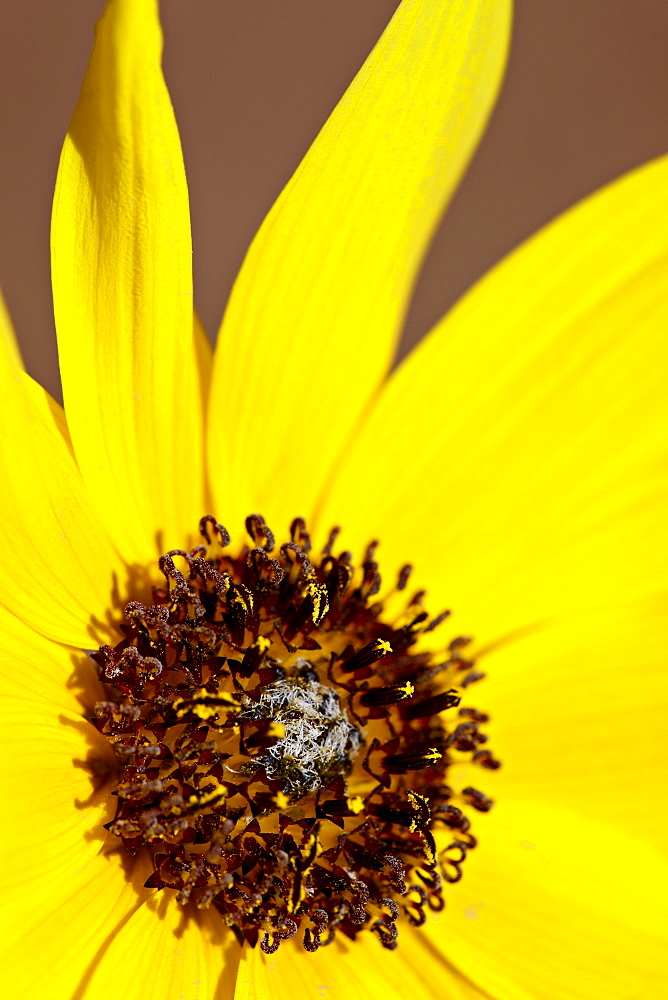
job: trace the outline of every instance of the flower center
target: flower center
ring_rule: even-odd
[[[263,688],[258,699],[246,697],[242,703],[242,711],[238,717],[239,722],[266,721],[277,740],[262,754],[257,754],[241,768],[242,772],[251,775],[261,774],[269,780],[281,780],[290,798],[296,800],[328,783],[334,776],[349,772],[363,740],[360,730],[351,724],[335,690],[314,680],[311,664],[305,660],[298,664],[295,677],[278,680]]]
[[[338,529],[333,530],[317,562],[302,518],[292,522],[291,537],[274,557],[274,536],[259,514],[245,521],[253,544],[231,555],[229,534],[211,515],[199,522],[203,543],[190,551],[173,550],[159,559],[166,586],[153,590],[152,604],[129,603],[120,629],[125,638],[114,647],[104,645],[93,655],[108,698],[95,706],[95,725],[113,743],[119,762],[116,817],[107,827],[132,854],[147,849],[155,867],[145,886],[174,891],[180,904],[215,908],[239,938],[270,953],[299,932],[306,951],[314,951],[340,933],[352,938],[366,928],[387,948],[396,948],[399,917],[416,926],[424,922],[427,910],[443,909],[443,882],[458,882],[466,852],[477,844],[470,831],[469,809],[487,812],[492,803],[477,787],[456,787],[457,764],[467,761],[492,770],[498,766],[479,727],[489,718],[472,707],[460,707],[461,691],[482,677],[465,651],[471,640],[458,636],[434,653],[417,640],[441,625],[448,613],[430,619],[423,606],[423,591],[403,600],[411,569],[404,566],[394,587],[383,598],[373,542],[357,569],[349,552],[333,555]]]

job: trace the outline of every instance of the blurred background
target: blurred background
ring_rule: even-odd
[[[527,236],[583,196],[622,173],[668,149],[668,0],[516,0],[515,34],[505,85],[485,138],[435,240],[416,289],[401,348],[407,350],[484,271]],[[166,43],[165,68],[181,132],[190,187],[194,248],[195,298],[205,325],[213,339],[236,271],[259,223],[395,10],[398,0],[161,0]],[[94,22],[104,8],[103,0],[4,0],[0,101],[4,134],[0,187],[0,277],[30,373],[60,398],[50,291],[48,237],[51,200],[60,147],[77,96],[92,43]]]

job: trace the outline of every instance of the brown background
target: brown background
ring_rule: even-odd
[[[568,205],[620,173],[668,149],[668,0],[516,0],[515,39],[505,86],[489,130],[426,263],[407,326],[404,344],[414,342],[487,266]],[[255,229],[394,10],[397,0],[162,0],[167,49],[165,67],[182,134],[192,199],[196,299],[209,333],[215,333],[232,280]],[[4,139],[0,194],[1,225],[0,275],[30,372],[57,394],[58,379],[48,274],[48,223],[58,152],[88,59],[94,21],[103,8],[103,0],[2,0],[3,54],[0,88]]]

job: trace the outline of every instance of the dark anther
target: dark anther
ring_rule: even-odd
[[[246,518],[245,525],[248,533],[257,547],[263,549],[267,552],[273,551],[275,544],[274,535],[266,524],[261,514],[251,514]]]
[[[251,646],[246,649],[239,670],[240,677],[250,677],[253,673],[259,669],[271,645],[271,641],[263,636],[258,636]]]
[[[478,671],[472,671],[464,677],[460,683],[462,688],[466,688],[472,684],[480,681],[484,679],[486,675],[482,672]]]
[[[311,541],[310,536],[306,528],[306,524],[304,518],[298,517],[293,520],[290,529],[291,538],[293,543],[301,548],[304,552],[308,553],[311,549]]]
[[[313,583],[307,586],[305,601],[305,605],[309,608],[309,613],[312,620],[315,625],[319,625],[323,620],[329,609],[328,593],[324,585]]]
[[[414,926],[422,926],[425,922],[427,918],[423,908],[427,905],[427,894],[425,890],[422,886],[414,884],[409,887],[408,892],[409,897],[408,901],[404,903],[403,908],[409,922]],[[410,898],[412,894],[413,898]]]
[[[320,939],[316,934],[312,934],[311,930],[307,927],[304,931],[303,942],[303,946],[306,951],[312,953],[316,952],[320,945]]]
[[[368,707],[385,706],[398,703],[411,698],[414,692],[414,686],[409,682],[398,683],[385,687],[379,687],[366,690],[360,695],[360,703]]]
[[[378,804],[374,804],[370,807],[370,811],[384,821],[398,824],[407,827],[414,827],[415,819],[415,815],[414,811],[406,808],[396,808],[389,804],[382,803]]]
[[[191,590],[186,580],[181,572],[176,567],[170,552],[160,557],[159,562],[159,568],[165,577],[170,588],[170,595],[173,600],[183,600],[187,601],[191,596]],[[183,553],[178,552],[179,555]]]
[[[334,526],[330,531],[327,541],[322,551],[323,556],[327,557],[332,555],[333,546],[341,530],[340,526]]]
[[[448,648],[452,653],[460,650],[471,644],[473,640],[471,636],[459,636],[450,641]]]
[[[424,632],[429,633],[437,628],[452,615],[450,610],[446,610],[437,616],[425,627]]]
[[[254,576],[256,585],[262,589],[278,587],[284,576],[284,571],[280,564],[277,560],[272,558],[261,548],[251,549],[247,556],[247,564]]]
[[[444,803],[437,805],[433,812],[434,819],[442,822],[451,829],[465,831],[469,830],[470,822],[467,816],[457,807],[448,803]]]
[[[395,922],[387,923],[380,921],[376,921],[370,927],[371,931],[376,933],[383,947],[389,950],[395,950],[397,946],[398,931]]]
[[[137,721],[141,716],[141,711],[137,706],[131,705],[124,705],[113,702],[100,701],[95,704],[94,708],[95,714],[98,718],[118,716],[129,720],[133,722]]]
[[[490,770],[498,770],[501,766],[501,762],[493,756],[492,752],[488,750],[481,750],[474,753],[472,760],[476,764]]]
[[[283,926],[277,926],[274,932],[281,940],[287,940],[293,937],[297,934],[299,928],[295,920],[286,916],[283,921]]]
[[[400,592],[404,590],[407,585],[411,574],[413,570],[413,566],[410,564],[406,564],[399,571],[396,589]]]
[[[423,796],[418,793],[411,790],[407,794],[408,800],[413,810],[413,823],[420,828],[424,828],[431,818],[431,811],[428,800]]]
[[[216,537],[221,548],[225,548],[230,545],[230,536],[226,528],[222,525],[216,522],[215,518],[211,515],[206,515],[200,519],[199,526],[199,532],[208,544],[206,545],[211,545]]]
[[[305,949],[310,952],[316,952],[322,943],[321,938],[323,931],[327,929],[329,925],[329,917],[327,912],[322,909],[317,909],[311,915],[311,919],[315,926],[312,932],[308,926],[304,932],[303,944]]]
[[[463,872],[461,866],[467,855],[467,847],[459,841],[455,841],[439,852],[438,858],[440,869],[442,876],[446,882],[453,884],[461,880]]]
[[[388,654],[392,652],[392,647],[388,641],[377,639],[366,645],[356,652],[344,657],[343,661],[339,665],[341,670],[345,672],[353,672],[369,666]]]
[[[271,939],[269,932],[266,932],[260,943],[261,950],[266,954],[273,954],[278,950],[280,943],[280,938],[274,935]]]
[[[428,717],[436,715],[445,710],[459,705],[461,698],[458,692],[454,689],[449,689],[448,691],[435,695],[416,703],[402,706],[402,716],[406,719],[411,720]]]
[[[455,729],[448,737],[446,743],[447,746],[465,752],[474,752],[480,744],[487,741],[487,735],[479,731],[476,723],[470,722],[465,722],[457,725]]]
[[[282,545],[280,551],[280,555],[289,568],[287,572],[289,584],[294,585],[300,578],[305,579],[308,577],[311,571],[311,564],[305,550],[301,548],[295,543],[289,542]]]
[[[364,574],[360,590],[361,596],[366,599],[370,598],[379,592],[381,585],[381,576],[378,570],[378,564],[372,561],[363,563],[363,570]]]
[[[407,864],[403,863],[399,858],[389,854],[385,856],[385,863],[392,872],[390,883],[396,891],[403,896],[407,891],[405,878],[414,870],[415,863]],[[414,851],[415,855],[419,854],[419,851]],[[393,846],[397,848],[396,842]]]
[[[462,798],[480,812],[488,812],[492,807],[493,801],[482,792],[470,786],[466,786],[461,792]]]
[[[490,718],[488,714],[479,711],[474,708],[468,707],[464,707],[459,710],[459,716],[470,719],[470,720],[479,724],[483,724],[489,722]]]
[[[432,895],[438,892],[442,885],[442,878],[438,871],[434,868],[430,868],[427,870],[416,869],[415,873]]]
[[[193,559],[193,566],[201,578],[203,582],[211,585],[213,592],[221,596],[226,592],[230,585],[230,579],[228,575],[222,574],[213,566],[203,558],[199,557]]]
[[[402,753],[386,756],[382,762],[384,769],[390,773],[399,774],[414,770],[419,770],[435,766],[443,755],[437,748],[430,747],[428,748],[418,748]]]
[[[349,802],[347,798],[333,799],[320,803],[317,808],[317,815],[324,817],[348,816],[353,814]]]
[[[467,847],[459,841],[454,841],[445,848],[443,848],[439,857],[445,856],[459,865],[467,858]]]
[[[367,563],[374,561],[376,551],[379,545],[379,541],[374,538],[368,545],[365,551],[362,562]]]
[[[388,897],[384,897],[378,901],[379,905],[387,908],[389,912],[392,921],[396,921],[399,917],[399,907],[395,901]]]

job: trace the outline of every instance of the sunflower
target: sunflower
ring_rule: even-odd
[[[389,373],[395,340],[429,237],[479,138],[499,86],[511,20],[508,0],[405,0],[257,234],[236,281],[213,357],[193,311],[187,190],[178,136],[160,65],[162,43],[155,0],[109,0],[63,151],[53,213],[53,284],[65,412],[24,373],[6,314],[2,315],[3,432],[2,719],[6,761],[4,976],[7,996],[78,1000],[116,996],[197,1000],[419,996],[453,1000],[654,1000],[665,992],[665,752],[665,493],[668,159],[648,164],[586,200],[513,253],[473,288],[395,372]],[[493,715],[494,754],[485,747],[487,711]]]

